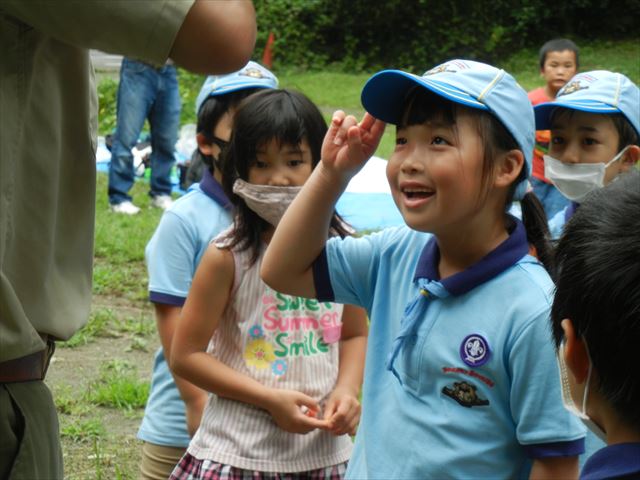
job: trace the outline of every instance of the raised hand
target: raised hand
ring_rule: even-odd
[[[359,124],[353,115],[347,115],[340,110],[334,113],[331,123],[323,142],[321,155],[324,166],[349,176],[354,175],[374,153],[379,143],[385,128],[385,123],[366,113]]]
[[[270,393],[269,398],[265,407],[272,416],[279,427],[288,432],[293,433],[305,434],[317,428],[328,429],[328,420],[319,419],[310,413],[319,411],[319,406],[313,398],[299,392],[291,390],[273,389]]]
[[[360,403],[354,394],[349,390],[336,387],[330,396],[326,404],[324,415],[324,419],[328,421],[328,425],[327,430],[336,435],[340,435],[347,434],[354,435],[360,418],[361,411],[361,407]]]

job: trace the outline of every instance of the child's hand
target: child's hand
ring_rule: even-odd
[[[330,126],[323,142],[321,154],[323,164],[329,167],[345,173],[349,176],[354,175],[375,152],[385,128],[385,123],[366,113],[359,125],[353,115],[346,116],[344,112],[339,110],[334,113]]]
[[[288,432],[295,433],[305,434],[317,428],[328,429],[328,421],[316,418],[314,412],[319,412],[319,406],[314,399],[297,391],[290,390],[272,389],[267,403],[266,408],[272,416],[279,427]]]
[[[361,405],[357,398],[352,391],[338,387],[336,387],[330,396],[327,402],[324,415],[324,419],[328,421],[328,430],[336,435],[340,435],[347,434],[354,435],[360,418],[361,410]]]

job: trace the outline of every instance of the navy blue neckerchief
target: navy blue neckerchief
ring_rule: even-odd
[[[225,209],[231,209],[231,202],[225,194],[223,189],[219,182],[215,179],[209,169],[204,169],[203,176],[199,184],[202,191],[209,197]]]
[[[565,223],[569,221],[571,217],[575,214],[576,211],[579,206],[579,204],[575,202],[571,202],[567,207],[565,210]]]
[[[424,247],[419,259],[413,281],[418,286],[419,294],[407,304],[402,318],[398,335],[394,340],[387,362],[387,367],[398,379],[402,383],[400,376],[394,367],[394,362],[408,337],[414,335],[424,318],[429,305],[434,298],[442,298],[461,295],[486,282],[497,276],[515,264],[529,252],[529,247],[524,226],[520,220],[510,216],[512,224],[509,233],[509,237],[479,261],[463,271],[441,280],[438,270],[440,255],[439,248],[435,237],[431,238]]]

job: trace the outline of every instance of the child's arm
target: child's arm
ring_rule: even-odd
[[[344,112],[338,111],[334,115],[322,147],[322,159],[280,222],[270,243],[262,263],[261,274],[265,282],[275,289],[284,293],[309,297],[314,297],[316,293],[312,273],[312,264],[321,252],[325,244],[336,201],[344,190],[351,179],[374,152],[384,131],[384,123],[366,113],[359,125],[353,116],[345,116]]]
[[[340,345],[339,371],[336,385],[328,400],[323,417],[329,421],[329,430],[336,435],[349,434],[353,435],[359,421],[361,409],[358,398],[363,378],[368,327],[365,309],[345,304],[342,319],[342,337]]]
[[[179,376],[172,372],[175,384],[185,405],[185,409],[187,425],[187,429],[190,436],[194,435],[200,423],[201,417],[207,398],[207,393],[203,390],[183,379]],[[171,345],[175,331],[177,325],[180,317],[181,307],[171,305],[156,303],[155,306],[157,326],[165,358],[169,363],[171,356]]]
[[[533,460],[532,468],[529,476],[530,480],[574,479],[578,479],[579,471],[578,457],[557,457],[541,458]]]
[[[219,321],[230,298],[235,269],[232,254],[228,251],[219,249],[212,245],[207,250],[197,270],[178,325],[173,339],[171,357],[171,368],[179,375],[196,385],[219,396],[251,404],[269,411],[278,425],[284,430],[294,433],[306,433],[314,429],[327,427],[327,421],[318,419],[305,415],[300,408],[304,406],[313,411],[318,411],[319,407],[315,399],[296,391],[269,388],[249,377],[229,367],[206,352],[207,345],[218,325]]]

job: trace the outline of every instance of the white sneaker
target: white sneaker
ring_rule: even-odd
[[[151,198],[151,206],[158,208],[166,209],[170,207],[173,203],[173,202],[172,198],[168,195],[159,195]]]
[[[119,203],[110,205],[110,210],[115,213],[130,215],[134,215],[140,212],[140,208],[136,206],[130,201],[126,201]]]

